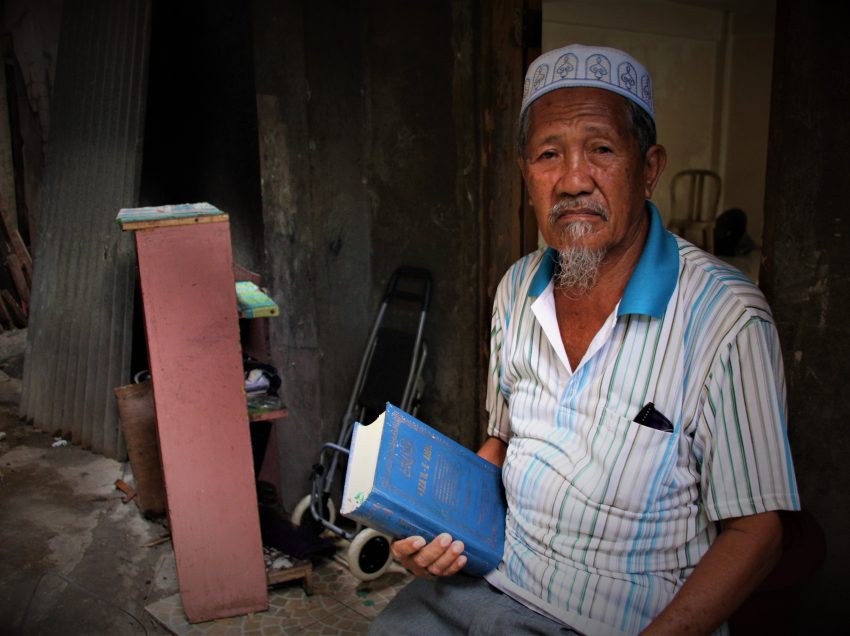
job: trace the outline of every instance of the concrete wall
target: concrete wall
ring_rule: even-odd
[[[637,0],[630,2],[566,1],[552,0],[543,3],[543,51],[572,42],[611,46],[629,51],[648,66],[653,75],[656,118],[660,142],[668,149],[668,164],[653,197],[666,219],[670,216],[670,179],[680,170],[692,168],[710,168],[721,173],[724,189],[718,211],[738,206],[747,212],[753,237],[759,243],[762,228],[764,171],[772,47],[772,2],[760,3],[757,13],[732,14],[722,10],[689,4],[654,0]],[[741,6],[752,12],[752,4]]]
[[[779,4],[776,23],[776,54],[767,175],[764,262],[762,278],[780,332],[788,380],[789,432],[803,507],[815,514],[827,536],[827,559],[821,571],[800,590],[796,612],[798,619],[794,634],[835,634],[847,632],[847,573],[850,568],[850,544],[847,539],[850,515],[847,496],[850,491],[850,427],[847,416],[850,406],[850,394],[847,390],[849,337],[846,320],[850,306],[850,258],[850,243],[845,186],[850,167],[850,159],[841,149],[850,145],[850,128],[846,115],[850,98],[850,44],[841,19],[832,5],[793,0]]]
[[[431,353],[426,374],[427,386],[420,416],[470,447],[476,445],[477,191],[475,83],[472,73],[472,3],[446,1],[406,5],[402,12],[394,2],[333,3],[327,7],[308,2],[278,3],[262,0],[253,2],[254,48],[265,230],[266,278],[282,305],[283,316],[271,323],[274,356],[284,373],[284,393],[292,418],[279,427],[283,501],[289,506],[308,491],[308,476],[322,443],[335,440],[384,286],[393,270],[402,263],[431,269],[436,289],[426,331]]]
[[[474,43],[470,2],[444,2],[409,6],[402,12],[394,11],[395,3],[365,2],[365,52],[369,78],[365,104],[369,124],[367,130],[366,180],[371,212],[372,270],[371,307],[375,307],[383,287],[393,270],[401,263],[430,269],[436,283],[426,331],[431,361],[426,374],[427,387],[422,406],[423,417],[468,446],[476,446],[476,306],[478,274],[477,139],[476,85],[472,76]]]

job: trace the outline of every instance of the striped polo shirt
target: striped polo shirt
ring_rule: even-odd
[[[498,287],[492,319],[488,434],[509,442],[503,472],[508,504],[505,551],[499,568],[487,577],[494,586],[541,612],[587,634],[635,634],[647,625],[669,602],[715,539],[718,520],[780,509],[800,509],[786,430],[786,395],[781,351],[771,313],[760,290],[738,271],[665,230],[657,209],[647,202],[651,221],[646,245],[621,300],[575,369],[570,368],[557,325],[552,278],[558,254],[550,248],[532,253],[511,266]],[[636,423],[634,419],[649,402],[673,427],[669,432]]]

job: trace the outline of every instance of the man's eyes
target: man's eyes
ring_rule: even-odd
[[[551,150],[546,150],[535,152],[530,160],[530,162],[534,164],[542,162],[547,162],[557,158],[560,154],[555,150],[549,149]]]
[[[561,155],[561,151],[554,149],[549,149],[538,152],[535,156],[534,162],[543,162],[558,159]],[[603,144],[597,145],[589,146],[587,150],[590,154],[603,155],[613,154],[615,152],[612,146]]]
[[[611,146],[603,145],[591,147],[591,151],[595,153],[604,154],[613,153],[614,151]],[[538,159],[548,159],[557,157],[560,154],[554,150],[546,150],[538,154]]]

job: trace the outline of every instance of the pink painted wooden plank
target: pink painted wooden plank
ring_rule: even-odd
[[[248,425],[233,276],[229,223],[217,222],[137,230],[136,240],[159,439],[182,604],[191,623],[267,609],[268,601]]]

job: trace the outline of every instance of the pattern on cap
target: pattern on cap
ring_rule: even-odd
[[[652,83],[648,71],[637,61],[623,51],[606,47],[591,47],[580,45],[570,45],[541,55],[529,67],[523,87],[522,114],[535,99],[552,90],[576,86],[598,87],[616,92],[634,101],[654,119],[652,99]]]

